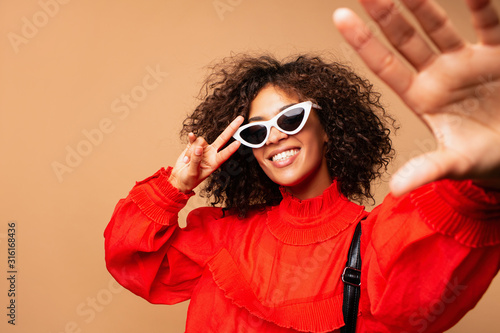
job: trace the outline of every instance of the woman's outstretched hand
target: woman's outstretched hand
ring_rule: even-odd
[[[192,133],[188,134],[189,143],[185,150],[181,153],[174,166],[169,179],[171,184],[182,192],[187,193],[191,191],[212,173],[234,153],[236,152],[240,144],[237,140],[221,150],[220,150],[229,140],[243,122],[244,118],[238,115],[229,125],[217,138],[212,144],[208,144],[203,137],[197,137]]]
[[[344,37],[372,71],[397,93],[400,97],[431,130],[437,142],[437,149],[408,162],[391,180],[391,190],[396,195],[401,195],[423,184],[443,178],[472,179],[485,186],[500,188],[500,27],[498,15],[489,0],[466,0],[478,39],[478,44],[470,44],[460,36],[441,7],[431,0],[402,0],[403,4],[416,18],[431,44],[404,18],[399,7],[390,0],[359,0],[399,55],[396,55],[378,40],[377,32],[367,27],[358,16],[348,9],[338,9],[334,14],[334,22]]]

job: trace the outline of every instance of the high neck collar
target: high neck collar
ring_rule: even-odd
[[[268,227],[273,235],[284,243],[296,245],[306,245],[324,241],[335,236],[350,225],[360,219],[364,211],[364,207],[351,202],[346,198],[340,194],[337,188],[338,184],[335,180],[321,195],[313,198],[302,200],[294,197],[283,188],[280,189],[283,197],[280,205],[273,207],[268,211],[267,220]]]

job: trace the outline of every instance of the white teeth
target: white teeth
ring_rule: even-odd
[[[290,149],[292,150],[288,150],[275,155],[271,158],[273,162],[278,161],[280,161],[288,158],[298,153],[300,151],[297,149]]]

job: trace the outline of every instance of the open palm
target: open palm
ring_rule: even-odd
[[[431,0],[403,0],[404,4],[414,15],[433,44],[428,43],[404,17],[401,13],[401,9],[390,0],[363,0],[362,4],[401,57],[396,55],[380,42],[372,31],[350,10],[340,9],[335,12],[334,20],[339,30],[373,72],[386,82],[431,130],[437,140],[437,149],[408,162],[405,167],[392,178],[391,187],[394,194],[400,195],[425,183],[443,178],[471,179],[496,188],[500,182],[500,26],[497,14],[488,0],[468,0],[479,42],[472,45],[460,37],[443,10]]]

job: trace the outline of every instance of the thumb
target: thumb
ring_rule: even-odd
[[[193,148],[193,153],[191,156],[189,168],[189,175],[192,177],[198,177],[200,172],[199,168],[200,162],[201,162],[204,148],[201,146],[197,146]]]
[[[400,196],[409,192],[423,185],[446,177],[454,174],[458,165],[463,165],[463,161],[457,161],[457,155],[447,150],[436,150],[419,156],[410,160],[401,167],[391,179],[390,186],[392,194],[396,196]]]

